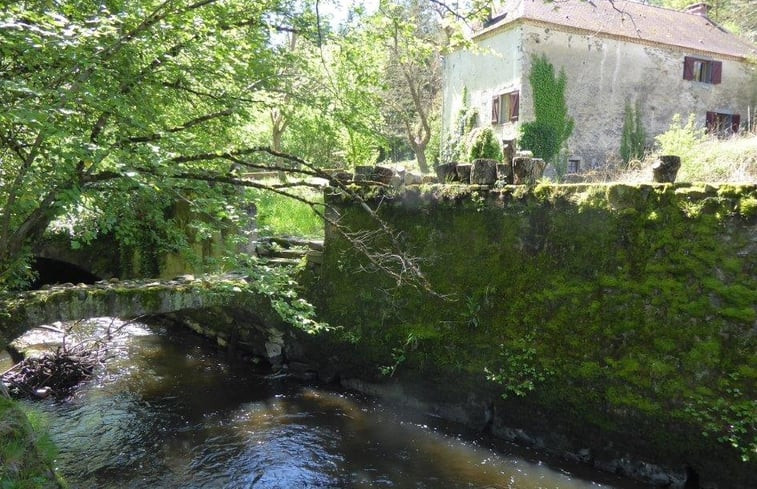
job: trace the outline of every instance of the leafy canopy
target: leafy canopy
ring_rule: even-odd
[[[30,248],[57,217],[87,214],[85,238],[112,231],[128,242],[140,227],[160,246],[177,248],[184,245],[163,210],[173,201],[186,201],[203,222],[230,221],[244,217],[242,195],[235,187],[234,168],[270,165],[270,156],[260,157],[260,148],[250,145],[249,120],[271,100],[267,95],[282,87],[276,75],[279,66],[287,61],[280,40],[282,33],[293,32],[315,37],[313,15],[291,0],[161,0],[104,1],[66,0],[55,2],[32,0],[4,7],[0,13],[0,106],[0,286],[17,285],[27,279]]]

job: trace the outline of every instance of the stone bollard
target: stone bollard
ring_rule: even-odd
[[[466,184],[470,184],[470,180],[472,165],[470,164],[456,164],[456,170],[458,181]]]
[[[457,180],[456,167],[457,163],[448,163],[436,166],[436,172],[439,183],[448,183]]]
[[[511,162],[505,162],[497,165],[497,179],[505,184],[513,184],[513,171]]]
[[[473,161],[470,178],[470,183],[476,185],[493,185],[497,178],[497,161],[493,159],[477,159]]]
[[[657,183],[674,183],[678,171],[681,165],[680,157],[673,155],[663,155],[652,165],[653,177],[653,181]]]
[[[503,140],[502,150],[503,152],[503,163],[510,165],[512,165],[512,161],[514,156],[516,156],[515,151],[516,144],[515,140]]]
[[[513,158],[512,170],[513,172],[513,183],[516,185],[523,185],[529,183],[528,179],[531,174],[532,164],[532,158],[527,156],[517,156]]]
[[[353,174],[349,172],[345,171],[335,171],[330,175],[333,179],[341,183],[349,183],[353,181]]]
[[[375,182],[386,184],[390,183],[395,172],[392,168],[385,167],[381,166],[374,166],[370,175],[370,179]]]
[[[371,180],[374,167],[366,165],[359,165],[354,167],[354,182],[361,182]]]
[[[543,174],[546,167],[546,164],[544,160],[540,158],[532,158],[532,166],[530,178],[530,182],[528,182],[532,184],[534,183],[543,177]]]

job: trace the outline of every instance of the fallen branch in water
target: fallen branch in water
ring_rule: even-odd
[[[91,377],[96,367],[104,363],[108,343],[117,332],[142,317],[139,317],[113,328],[114,319],[109,324],[103,337],[94,339],[87,338],[73,345],[67,345],[66,337],[79,322],[63,330],[51,327],[45,328],[57,332],[64,333],[61,345],[53,352],[46,353],[39,357],[27,358],[0,374],[0,385],[4,386],[13,398],[44,398],[52,396],[58,399],[68,397],[77,385]]]

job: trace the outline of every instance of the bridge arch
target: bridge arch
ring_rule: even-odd
[[[92,284],[104,278],[77,264],[54,258],[36,256],[33,261],[32,266],[37,278],[30,286],[31,289],[38,289],[45,285],[69,283],[77,284],[79,283]]]

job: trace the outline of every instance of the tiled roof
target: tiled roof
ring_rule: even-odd
[[[744,58],[757,55],[757,47],[723,29],[705,16],[648,5],[628,0],[507,0],[504,7],[487,27],[476,34],[477,37],[520,19],[570,28],[602,35],[625,38],[641,42],[671,45],[690,49]]]

